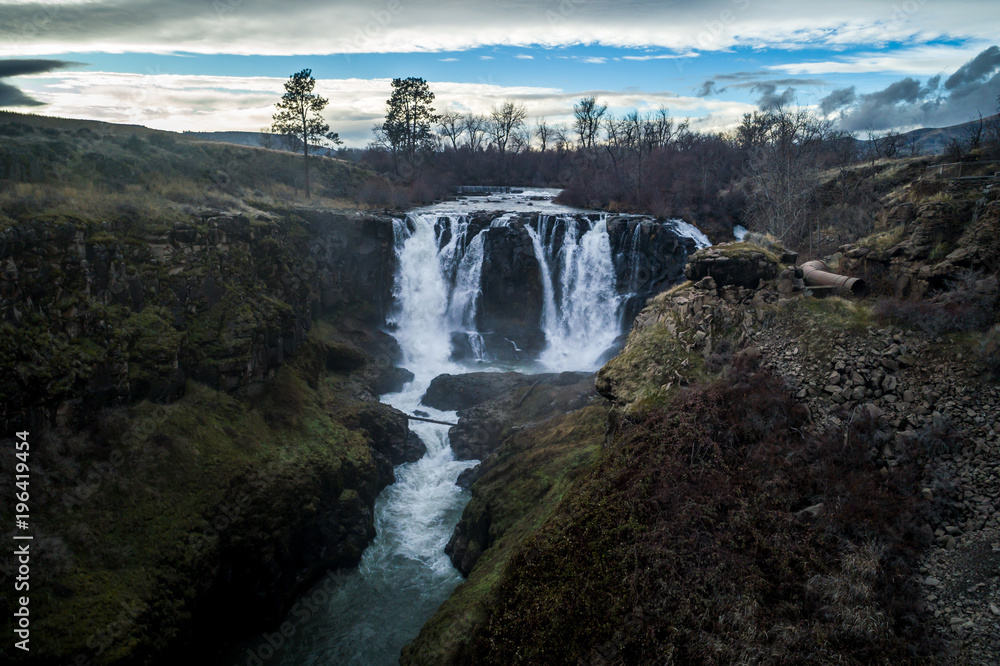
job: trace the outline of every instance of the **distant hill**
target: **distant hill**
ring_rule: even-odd
[[[287,150],[283,136],[278,134],[259,132],[235,131],[218,131],[214,132],[183,132],[185,136],[198,139],[256,147],[264,147],[279,150]],[[314,146],[310,149],[312,154],[333,156],[336,152],[319,146]]]
[[[207,140],[257,147],[264,147],[267,142],[265,137],[270,139],[271,145],[266,147],[279,147],[282,138],[280,135],[258,132],[236,131],[218,131],[214,132],[183,132],[185,136]]]
[[[906,142],[915,137],[921,153],[928,155],[937,155],[944,154],[953,140],[964,141],[968,136],[968,130],[976,123],[981,121],[977,120],[942,128],[922,128],[903,133],[902,138]],[[983,117],[983,123],[1000,122],[1000,114],[992,116]]]

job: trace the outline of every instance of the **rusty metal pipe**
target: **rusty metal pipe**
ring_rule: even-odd
[[[829,272],[827,265],[820,259],[803,263],[800,267],[803,272],[803,278],[807,286],[814,287],[829,287],[840,293],[850,293],[857,296],[864,296],[867,292],[867,286],[863,279],[844,276]]]

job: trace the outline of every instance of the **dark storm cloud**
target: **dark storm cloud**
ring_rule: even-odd
[[[866,99],[879,105],[889,105],[901,102],[912,103],[919,99],[922,94],[922,88],[919,81],[910,77],[907,77],[899,81],[892,83],[883,90],[863,96]]]
[[[14,107],[41,106],[43,103],[30,97],[14,86],[4,83],[0,80],[0,107]]]
[[[820,100],[820,109],[826,116],[836,110],[854,103],[857,98],[855,86],[851,86],[847,88],[836,89],[827,96]]]
[[[42,74],[71,66],[80,64],[61,60],[43,59],[9,59],[0,61],[0,107],[27,106],[39,106],[43,103],[34,99],[13,85],[3,82],[4,78],[16,76]]]
[[[993,45],[959,68],[941,84],[941,76],[932,77],[924,84],[910,76],[891,84],[882,90],[867,94],[857,95],[856,99],[845,103],[837,94],[844,95],[847,89],[836,91],[820,102],[820,108],[826,115],[842,108],[840,123],[843,129],[858,131],[870,127],[879,130],[895,128],[946,126],[966,122],[981,113],[985,116],[997,113],[1000,92],[1000,49]]]
[[[760,109],[764,110],[787,106],[793,102],[795,97],[795,88],[791,87],[786,88],[783,92],[777,94],[777,85],[770,82],[761,82],[751,87],[749,91],[761,94],[757,101],[757,103]]]
[[[14,76],[46,73],[52,71],[74,65],[81,64],[67,61],[48,59],[8,59],[4,60],[0,60],[0,79]]]
[[[952,90],[964,85],[979,83],[994,73],[1000,65],[1000,47],[995,45],[982,52],[973,59],[961,67],[945,81],[945,89]]]
[[[716,82],[713,80],[706,80],[702,85],[698,91],[697,90],[696,96],[701,97],[706,97],[710,95],[715,94],[719,92],[716,88]]]

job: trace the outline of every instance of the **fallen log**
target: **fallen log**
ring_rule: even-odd
[[[422,417],[415,416],[407,414],[407,419],[442,425],[452,426],[456,426],[458,424],[449,422]]]

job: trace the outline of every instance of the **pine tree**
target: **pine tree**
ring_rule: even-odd
[[[431,130],[432,124],[440,119],[431,105],[435,96],[424,79],[413,77],[392,80],[392,93],[387,103],[387,113],[385,122],[376,128],[376,134],[380,142],[390,150],[397,164],[400,157],[405,157],[411,164],[418,151],[432,149],[434,136]]]
[[[276,106],[277,111],[273,116],[272,131],[287,136],[302,148],[304,156],[305,180],[305,196],[310,199],[309,170],[309,153],[310,143],[331,143],[336,146],[342,143],[337,133],[329,132],[329,126],[320,114],[330,100],[313,93],[316,81],[311,75],[311,69],[304,69],[290,77],[284,85],[286,91]]]

